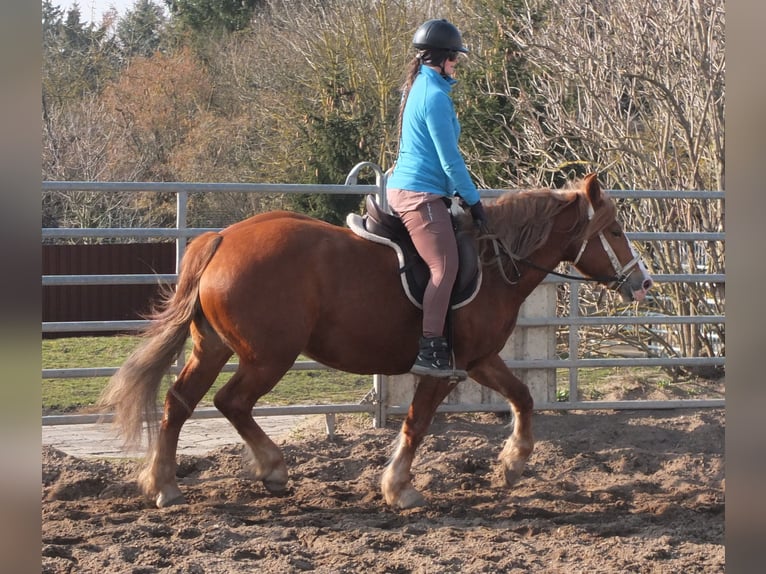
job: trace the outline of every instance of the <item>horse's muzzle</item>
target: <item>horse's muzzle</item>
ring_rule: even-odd
[[[618,281],[616,285],[610,286],[619,292],[623,301],[627,303],[636,301],[639,302],[643,301],[654,283],[653,279],[649,275],[643,265],[638,265],[623,281]]]

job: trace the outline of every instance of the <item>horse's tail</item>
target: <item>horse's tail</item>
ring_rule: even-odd
[[[190,324],[199,310],[199,284],[201,276],[219,246],[222,236],[214,232],[207,232],[190,243],[182,261],[175,290],[166,289],[161,300],[149,317],[152,321],[142,335],[145,339],[111,378],[99,400],[99,407],[114,411],[114,420],[123,438],[126,447],[137,447],[141,442],[143,423],[148,422],[147,432],[150,446],[155,438],[159,419],[156,401],[162,379],[180,354],[188,337]]]

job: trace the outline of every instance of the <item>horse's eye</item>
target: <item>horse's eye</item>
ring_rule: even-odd
[[[613,236],[617,237],[621,237],[623,234],[623,230],[618,226],[619,227],[612,228],[610,231]]]

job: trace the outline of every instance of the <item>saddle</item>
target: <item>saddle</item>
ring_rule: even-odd
[[[367,195],[365,203],[366,212],[364,216],[352,213],[347,216],[347,224],[354,233],[365,239],[391,247],[396,252],[399,264],[398,272],[401,278],[403,288],[408,298],[417,308],[422,309],[423,294],[430,277],[430,270],[417,251],[404,224],[399,217],[385,212],[377,203],[374,195]],[[459,270],[451,296],[450,307],[456,309],[470,303],[475,297],[480,287],[482,275],[475,241],[470,233],[459,230],[453,215],[453,228],[456,232],[459,258]]]

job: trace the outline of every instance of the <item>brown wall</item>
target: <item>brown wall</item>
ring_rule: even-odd
[[[42,266],[44,275],[151,274],[171,274],[175,272],[175,243],[132,243],[128,244],[80,245],[42,245]],[[150,309],[150,303],[159,291],[156,285],[70,285],[64,286],[43,286],[42,318],[44,322],[137,320]],[[45,336],[64,336],[64,334],[48,334]],[[76,334],[67,332],[66,337]]]

